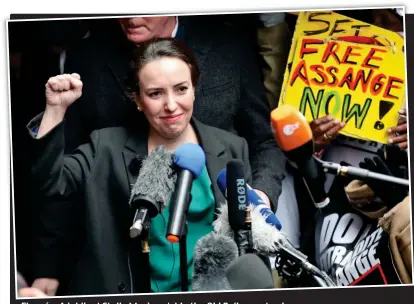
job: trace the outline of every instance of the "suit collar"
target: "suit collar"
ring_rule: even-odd
[[[201,146],[206,154],[210,154],[214,156],[220,156],[225,150],[225,148],[221,142],[216,138],[212,132],[213,128],[206,125],[202,123],[193,117],[191,121],[192,126],[194,127],[195,131],[199,138]]]
[[[225,199],[219,188],[217,184],[216,179],[219,173],[222,169],[226,167],[228,158],[225,147],[221,141],[217,138],[213,127],[209,127],[201,123],[197,119],[193,118],[192,122],[198,136],[199,136],[200,144],[204,151],[206,156],[206,165],[207,169],[211,182],[211,189],[213,193],[216,206],[216,210],[225,200]]]

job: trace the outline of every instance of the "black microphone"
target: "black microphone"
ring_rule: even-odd
[[[295,165],[302,177],[313,202],[317,208],[323,208],[328,205],[330,201],[325,191],[325,173],[320,165],[318,164],[313,156],[314,152],[313,134],[309,124],[303,114],[290,105],[284,105],[277,108],[271,112],[271,123],[276,142],[285,154],[289,161]]]
[[[229,161],[226,166],[227,174],[226,178],[227,190],[228,219],[230,226],[234,232],[234,237],[239,249],[239,254],[244,254],[249,252],[253,252],[253,244],[251,226],[251,218],[250,207],[248,203],[247,186],[245,176],[244,164],[242,160],[235,159]]]
[[[184,231],[186,216],[191,199],[190,194],[193,181],[195,179],[200,175],[205,165],[205,153],[199,145],[191,143],[185,143],[176,149],[173,162],[178,169],[178,178],[171,202],[171,212],[169,218],[166,239],[174,244],[179,241]]]
[[[192,282],[192,291],[206,291],[231,290],[231,287],[226,277],[226,270],[231,263],[238,258],[238,249],[234,240],[230,237],[211,232],[197,241],[194,252],[194,264]]]
[[[135,238],[141,234],[144,228],[147,229],[151,218],[153,218],[163,211],[171,196],[174,190],[177,178],[176,173],[172,168],[173,158],[173,154],[160,145],[152,151],[143,162],[137,180],[132,189],[130,199],[130,204],[132,208],[136,210],[132,225],[130,229],[130,237]]]
[[[232,290],[262,289],[274,289],[274,283],[271,271],[269,269],[266,265],[261,258],[254,254],[249,253],[241,256],[231,263],[231,264],[226,271],[226,277]]]

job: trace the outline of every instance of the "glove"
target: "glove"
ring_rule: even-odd
[[[398,145],[394,144],[386,145],[379,154],[384,162],[386,164],[393,176],[401,178],[408,179],[408,155],[406,149],[401,149]]]
[[[367,185],[371,188],[380,199],[390,207],[392,207],[401,202],[408,194],[408,189],[407,187],[384,181],[369,179],[365,181]],[[359,166],[364,169],[381,174],[392,176],[395,176],[391,171],[383,160],[380,157],[376,156],[372,158],[365,158],[363,162],[360,162]]]

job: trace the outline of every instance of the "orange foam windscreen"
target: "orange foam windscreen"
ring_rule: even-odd
[[[303,114],[292,106],[287,104],[278,107],[271,112],[271,125],[276,142],[281,149],[286,152],[302,146],[313,138],[312,131],[308,122]]]

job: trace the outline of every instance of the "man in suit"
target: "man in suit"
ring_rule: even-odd
[[[281,191],[281,181],[283,177],[281,168],[284,157],[276,145],[269,125],[270,109],[266,100],[263,83],[256,61],[256,55],[252,44],[244,38],[224,25],[208,23],[208,17],[183,17],[168,16],[162,17],[127,18],[117,20],[118,24],[113,34],[92,31],[90,37],[68,52],[65,73],[80,73],[84,85],[83,94],[80,100],[67,111],[65,119],[65,133],[66,149],[68,153],[87,140],[91,132],[97,129],[128,124],[139,125],[134,103],[126,92],[126,80],[128,76],[130,53],[142,42],[157,37],[173,37],[184,40],[187,46],[191,48],[197,60],[201,73],[199,84],[196,90],[196,100],[194,106],[194,116],[203,123],[229,131],[245,138],[248,143],[253,179],[252,185],[275,211],[277,207],[277,201]],[[48,222],[42,224],[48,227],[49,236],[41,238],[42,244],[37,251],[43,260],[49,260],[48,268],[52,269],[51,260],[57,261],[56,256],[64,252],[66,256],[69,245],[56,244],[54,237],[50,233],[54,224]],[[60,221],[53,220],[60,225],[71,225],[68,214],[78,214],[72,201],[59,206],[63,210]],[[34,284],[43,290],[50,282],[38,278]],[[43,211],[47,214],[57,207],[49,203]],[[45,271],[41,271],[42,278],[53,277]],[[53,253],[47,244],[54,244]],[[67,264],[62,262],[62,256],[58,265]],[[43,266],[39,264],[38,269]]]

